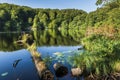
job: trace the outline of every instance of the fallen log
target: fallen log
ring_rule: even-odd
[[[32,39],[31,35],[25,34],[24,34],[21,39],[23,39],[16,42],[19,43],[20,43],[27,47],[27,50],[31,52],[30,53],[32,57],[36,68],[39,76],[41,80],[54,80],[54,75],[52,73],[47,67],[45,63],[42,59],[40,53],[37,52],[36,45],[34,41]]]
[[[39,55],[37,51],[32,51],[31,54],[33,58],[33,61],[34,61],[38,74],[41,80],[54,80],[54,75],[51,73],[51,71],[47,68],[46,64],[44,62],[41,58],[40,56],[38,56]],[[36,56],[37,55],[37,56]]]

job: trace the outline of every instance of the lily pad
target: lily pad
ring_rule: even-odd
[[[5,72],[0,75],[3,77],[8,75],[8,72]]]
[[[52,53],[55,55],[59,57],[63,56],[63,54],[59,52],[55,52],[57,53]]]

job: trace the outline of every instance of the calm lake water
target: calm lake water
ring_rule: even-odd
[[[71,63],[70,57],[74,56],[75,54],[79,54],[84,50],[79,50],[77,49],[81,47],[80,43],[80,40],[79,33],[75,33],[75,31],[70,31],[66,30],[64,31],[48,30],[44,30],[46,31],[32,32],[28,32],[28,33],[33,35],[35,40],[36,40],[37,46],[37,51],[41,53],[42,55],[43,60],[47,63],[48,68],[52,71],[53,74],[55,74],[53,67],[53,64],[57,62],[58,62],[65,65],[68,68],[69,72],[67,75],[61,78],[58,78],[60,80],[76,80],[77,78],[71,76],[70,71],[73,66],[74,68],[74,64]],[[18,40],[19,36],[23,33],[0,33],[0,80],[40,80],[37,74],[37,72],[33,61],[29,51],[23,46],[17,45],[13,43]],[[56,76],[55,80],[57,79],[57,77]]]

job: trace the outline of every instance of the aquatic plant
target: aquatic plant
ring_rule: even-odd
[[[114,32],[112,33],[116,35],[111,37],[100,33],[96,34],[96,31],[91,34],[84,37],[81,42],[82,42],[82,46],[83,44],[85,48],[85,50],[82,54],[76,55],[73,57],[71,57],[72,60],[74,65],[81,68],[83,71],[83,75],[91,76],[90,75],[90,74],[94,74],[95,75],[99,77],[97,78],[103,78],[103,76],[106,76],[110,75],[111,76],[115,74],[116,73],[120,73],[120,38],[119,33],[120,33],[117,29],[117,32]],[[102,28],[98,28],[100,29],[104,28],[103,26]],[[111,28],[114,29],[114,27]]]

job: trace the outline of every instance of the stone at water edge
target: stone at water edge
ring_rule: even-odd
[[[80,76],[82,74],[82,70],[79,68],[72,68],[71,70],[72,76]]]
[[[68,70],[67,67],[66,67],[63,65],[59,63],[55,63],[53,66],[55,71],[55,75],[58,77],[62,77],[68,74]]]

